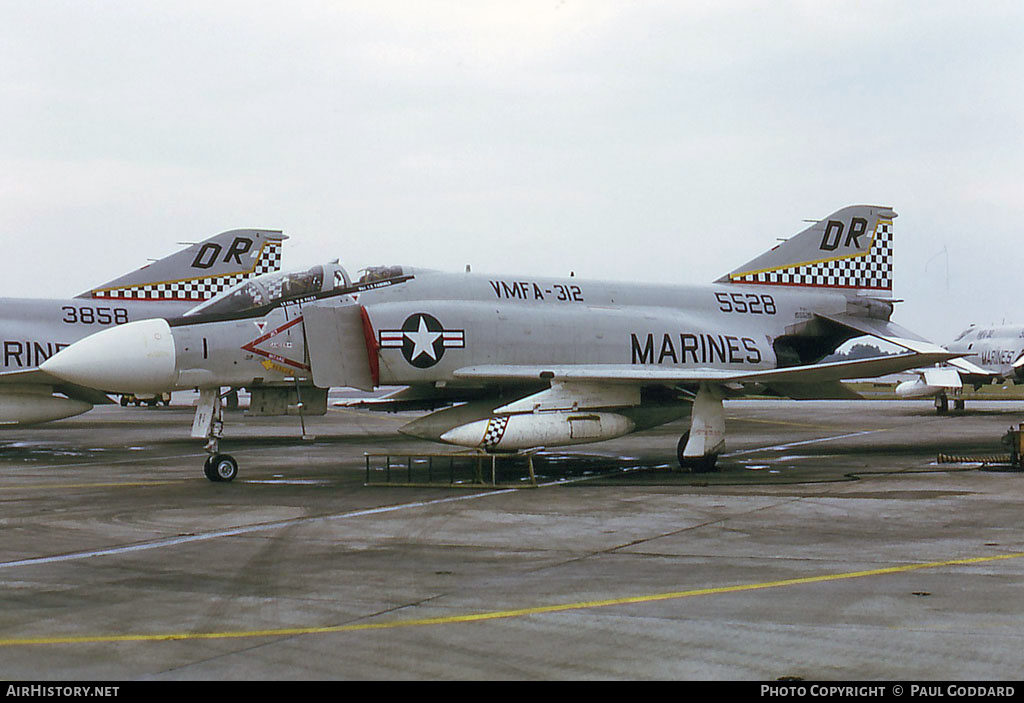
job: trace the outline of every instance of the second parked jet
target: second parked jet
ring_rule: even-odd
[[[3,354],[0,369],[0,425],[25,425],[65,418],[85,412],[95,404],[111,402],[104,394],[62,380],[39,371],[39,365],[63,348],[95,332],[146,318],[176,316],[249,278],[280,269],[281,243],[286,237],[279,231],[244,229],[221,233],[69,299],[0,298],[0,350]]]

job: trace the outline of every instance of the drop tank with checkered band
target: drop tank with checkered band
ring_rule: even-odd
[[[858,205],[840,209],[709,285],[684,286],[515,275],[454,274],[408,267],[376,267],[300,303],[246,312],[240,310],[220,320],[177,321],[155,332],[172,336],[163,365],[136,377],[136,384],[237,385],[245,374],[265,380],[266,359],[243,360],[237,353],[248,340],[218,334],[217,344],[233,363],[192,358],[184,369],[180,339],[212,338],[202,325],[231,325],[293,330],[293,358],[306,366],[292,380],[311,388],[401,386],[399,391],[357,405],[378,410],[432,410],[401,429],[409,435],[490,452],[515,452],[600,441],[690,416],[690,427],[675,449],[682,468],[710,471],[725,446],[724,399],[766,393],[794,398],[855,398],[842,380],[882,375],[947,360],[954,355],[893,323],[892,226],[896,214],[889,207]],[[76,354],[73,346],[48,362],[48,370],[84,385],[117,383],[116,367],[107,358],[116,348],[122,369],[145,349],[122,338],[91,344],[92,353]],[[859,361],[826,363],[821,360],[849,339],[867,334],[901,347],[900,354]]]

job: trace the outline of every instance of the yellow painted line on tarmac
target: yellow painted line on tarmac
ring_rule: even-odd
[[[953,566],[971,565],[1024,558],[1024,552],[1009,554],[914,564],[876,569],[805,577],[784,580],[617,598],[540,606],[517,609],[430,618],[332,626],[300,627],[228,632],[101,635],[34,637],[0,639],[0,646],[12,646],[201,640],[276,637],[396,629],[403,628],[471,623],[616,606],[642,604],[701,596],[726,594],[895,574]]]

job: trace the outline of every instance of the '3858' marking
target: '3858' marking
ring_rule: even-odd
[[[104,325],[128,323],[128,309],[120,308],[81,306],[62,306],[63,317],[62,322],[69,324],[84,324],[88,325],[95,324]]]

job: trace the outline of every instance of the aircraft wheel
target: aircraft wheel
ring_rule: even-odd
[[[715,470],[718,454],[699,457],[684,457],[684,451],[689,439],[690,433],[688,430],[681,437],[677,445],[677,459],[680,467],[693,473],[707,473]]]
[[[692,473],[706,473],[715,471],[718,455],[714,454],[712,455],[704,456],[692,460],[691,469]]]
[[[946,395],[943,394],[936,397],[935,402],[935,406],[937,414],[947,414],[949,409],[948,398]]]
[[[689,438],[690,432],[686,431],[681,437],[677,445],[677,460],[681,468],[688,469],[691,460],[687,458],[684,458],[683,453]]]
[[[232,456],[225,454],[216,454],[209,457],[204,464],[204,473],[209,480],[213,482],[230,482],[237,476],[238,468],[237,462]]]
[[[954,402],[954,409],[957,411],[965,411],[965,399],[956,399]]]

